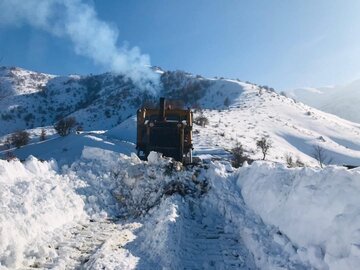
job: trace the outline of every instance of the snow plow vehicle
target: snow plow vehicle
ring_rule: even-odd
[[[192,163],[192,151],[193,147],[192,140],[192,136],[193,114],[190,108],[186,109],[172,109],[170,105],[166,106],[165,98],[160,98],[160,104],[159,108],[151,108],[143,107],[137,111],[137,141],[136,148],[138,152],[138,156],[143,159],[146,159],[150,152],[153,151],[160,152],[165,156],[174,158],[174,159],[183,163]]]

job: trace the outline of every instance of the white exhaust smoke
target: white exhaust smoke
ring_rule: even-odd
[[[114,72],[123,74],[127,78],[131,79],[137,86],[144,89],[153,90],[157,88],[158,84],[158,75],[151,71],[149,56],[141,53],[138,47],[129,48],[125,45],[117,47],[118,33],[116,29],[105,22],[99,19],[93,7],[81,0],[0,0],[0,24],[17,25],[29,24],[33,27],[44,30],[56,36],[69,38],[75,46],[75,51],[77,54],[91,58],[94,62],[112,70]]]

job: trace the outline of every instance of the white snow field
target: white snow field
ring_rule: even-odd
[[[196,108],[195,116],[206,116],[210,122],[205,126],[194,125],[194,154],[203,160],[199,165],[184,166],[152,151],[147,161],[141,161],[135,153],[136,125],[136,110],[148,94],[123,81],[122,76],[105,73],[101,75],[60,77],[27,71],[17,68],[1,68],[0,73],[0,137],[0,155],[5,159],[10,151],[18,160],[0,160],[0,269],[243,269],[316,269],[327,270],[358,269],[360,260],[360,169],[347,170],[343,165],[360,165],[360,125],[320,111],[256,85],[235,80],[209,79],[182,72],[166,72],[158,70],[165,88],[158,94],[183,99],[185,104]],[[52,126],[58,118],[74,115],[84,130],[64,137],[57,135]],[[231,149],[238,144],[242,144],[248,156],[257,162],[236,169],[231,166]],[[17,149],[6,144],[6,138],[18,129],[26,129],[30,134],[30,143]],[[263,136],[273,143],[264,162],[255,142]],[[313,155],[314,146],[321,146],[326,156],[322,170]],[[304,167],[290,168],[286,166],[285,156],[300,160]],[[39,142],[39,135],[42,129],[46,130],[46,139]],[[156,102],[157,96],[149,99]]]

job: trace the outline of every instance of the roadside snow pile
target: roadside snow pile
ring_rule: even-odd
[[[127,249],[140,258],[138,265],[138,269],[181,269],[183,268],[178,266],[181,265],[181,258],[179,257],[179,253],[182,248],[180,243],[181,237],[184,233],[184,219],[181,215],[184,207],[183,198],[179,195],[176,195],[162,198],[160,203],[158,206],[151,209],[143,220],[143,225],[140,229],[136,240],[126,246]]]
[[[85,147],[82,154],[82,158],[70,167],[64,166],[63,173],[69,176],[75,184],[75,190],[86,198],[85,204],[85,208],[88,214],[94,219],[102,219],[108,216],[115,217],[125,217],[129,216],[134,217],[140,216],[159,203],[162,197],[176,193],[181,195],[190,194],[201,194],[206,191],[206,182],[198,180],[196,176],[199,172],[182,168],[181,164],[172,161],[168,158],[162,158],[160,154],[153,152],[149,155],[148,162],[143,162],[134,154],[128,156],[111,151],[92,147]]]
[[[56,165],[54,162],[41,162],[31,156],[23,163],[17,160],[8,162],[0,159],[0,267],[5,266],[12,269],[22,265],[30,265],[34,263],[36,259],[50,257],[56,257],[56,252],[54,248],[45,243],[49,242],[50,236],[55,230],[65,225],[82,220],[84,216],[82,199],[71,190],[67,177],[58,175],[55,171]]]
[[[212,221],[218,227],[222,225],[224,231],[228,239],[237,239],[238,250],[236,252],[242,260],[244,265],[249,267],[245,269],[312,269],[307,262],[303,262],[296,252],[296,249],[291,241],[275,227],[263,222],[259,216],[252,209],[248,207],[244,201],[241,191],[237,185],[237,173],[231,166],[229,162],[216,162],[210,166],[205,175],[209,180],[209,184],[212,188],[204,198],[202,203],[203,207],[201,211],[203,215],[212,217]]]
[[[298,253],[300,257],[318,269],[357,269],[360,263],[360,171],[348,171],[339,167],[328,167],[322,171],[308,168],[296,169],[289,169],[284,166],[271,163],[256,162],[251,166],[240,169],[238,179],[238,184],[242,189],[242,194],[246,203],[260,215],[265,222],[278,227],[280,231],[288,236],[292,241],[298,245]]]

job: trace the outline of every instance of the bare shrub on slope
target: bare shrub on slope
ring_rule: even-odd
[[[46,138],[46,130],[45,129],[41,129],[40,139],[39,137],[40,141],[44,141]]]
[[[303,167],[305,167],[305,165],[303,161],[298,157],[294,158],[293,157],[290,153],[286,153],[288,154],[285,154],[284,158],[288,168]]]
[[[241,167],[245,161],[249,162],[253,161],[245,154],[245,151],[241,143],[237,143],[237,145],[233,148],[231,149],[232,157],[232,166],[236,168]]]
[[[332,158],[328,156],[328,155],[325,149],[319,145],[315,145],[314,147],[313,145],[313,150],[312,157],[316,159],[320,167],[323,168],[324,164],[328,164],[332,162]]]
[[[70,117],[62,119],[54,125],[54,127],[57,132],[60,136],[66,136],[70,134],[71,129],[75,127],[77,122],[76,121],[75,117]]]
[[[258,149],[260,149],[263,155],[262,161],[263,160],[265,160],[267,154],[272,145],[272,142],[266,137],[262,137],[262,138],[256,141],[256,145]]]
[[[29,133],[27,131],[21,130],[23,131],[18,131],[12,134],[10,137],[11,145],[12,143],[15,147],[20,148],[22,146],[27,145],[30,139],[29,137]]]
[[[209,124],[209,121],[207,117],[203,115],[201,115],[199,116],[194,119],[194,123],[200,126],[204,127]]]

